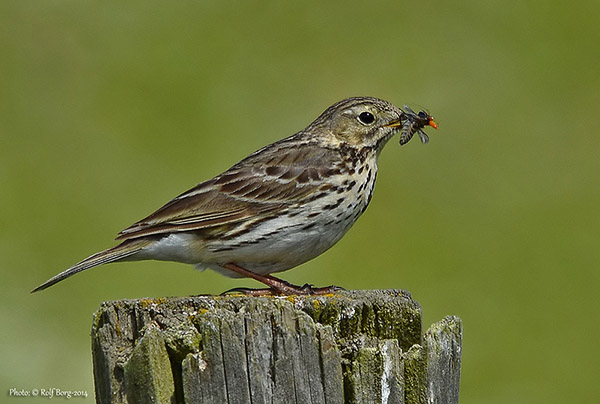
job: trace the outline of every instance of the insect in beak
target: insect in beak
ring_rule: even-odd
[[[415,113],[411,108],[405,105],[404,107],[406,111],[403,110],[404,120],[401,131],[400,144],[403,145],[407,143],[411,140],[416,132],[424,145],[426,143],[430,140],[428,136],[423,130],[424,127],[429,126],[433,127],[434,129],[438,129],[438,126],[433,117],[423,110],[419,111],[419,113]]]

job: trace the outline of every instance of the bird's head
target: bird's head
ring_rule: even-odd
[[[321,137],[320,140],[332,145],[344,143],[352,147],[360,148],[367,147],[380,151],[390,138],[402,128],[402,121],[405,115],[401,109],[384,100],[371,97],[356,97],[343,100],[333,105],[323,112],[306,130],[312,134]]]

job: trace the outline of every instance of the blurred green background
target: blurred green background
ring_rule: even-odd
[[[0,394],[8,397],[9,388],[56,388],[88,391],[92,403],[93,381],[89,336],[92,314],[103,300],[217,293],[236,286],[259,286],[253,281],[233,280],[175,263],[122,263],[94,269],[36,295],[28,294],[33,287],[91,253],[110,246],[116,233],[197,183],[223,171],[254,150],[302,129],[329,105],[351,95],[369,95],[428,108],[439,123],[439,131],[429,130],[431,141],[425,147],[416,140],[401,148],[394,138],[381,155],[377,189],[369,210],[339,244],[322,256],[281,276],[294,283],[337,284],[350,288],[400,288],[409,290],[424,308],[425,328],[447,314],[457,314],[465,321],[460,403],[566,403],[594,401],[598,396],[598,300],[600,252],[600,139],[595,121],[600,114],[600,3],[552,1],[258,2],[158,2],[4,1],[0,5],[0,187],[2,276]]]

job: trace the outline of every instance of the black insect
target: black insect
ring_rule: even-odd
[[[400,138],[400,144],[403,145],[410,141],[416,132],[418,134],[423,144],[427,143],[429,139],[428,135],[423,131],[423,127],[430,126],[437,130],[437,125],[433,117],[423,110],[417,113],[416,113],[409,107],[405,105],[404,108],[405,109],[403,118],[404,122],[402,126]]]

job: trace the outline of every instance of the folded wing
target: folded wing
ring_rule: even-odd
[[[210,231],[225,231],[247,221],[251,221],[279,214],[286,209],[318,195],[331,186],[327,180],[343,169],[322,163],[334,161],[340,153],[333,149],[325,149],[309,142],[301,147],[289,143],[286,139],[258,151],[218,176],[200,184],[175,198],[152,214],[120,232],[117,239],[132,239],[152,235],[167,233],[205,230]]]

